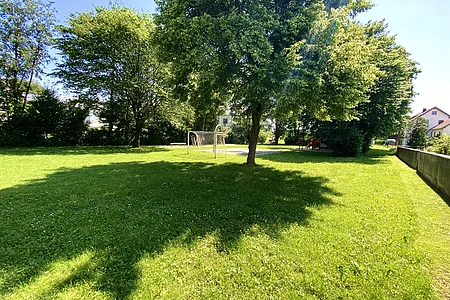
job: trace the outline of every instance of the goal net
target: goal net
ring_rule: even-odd
[[[220,132],[217,130],[221,127],[224,128],[228,128],[232,126],[232,119],[231,115],[224,115],[218,117],[219,124],[216,126],[214,131],[189,131],[187,138],[187,151],[190,155],[190,147],[195,145],[199,151],[201,146],[209,145],[213,145],[213,151],[215,159],[218,153],[222,148],[226,154],[226,144],[225,139],[227,135],[225,132]]]
[[[226,140],[225,142],[226,135],[224,132],[206,131],[189,131],[187,141],[188,155],[190,152],[190,147],[196,147],[199,151],[201,146],[211,146],[214,153],[216,156],[217,151],[221,149],[226,149],[225,144],[226,146]]]

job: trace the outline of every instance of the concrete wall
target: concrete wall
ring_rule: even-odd
[[[404,162],[412,168],[416,169],[419,174],[421,175],[435,187],[445,194],[450,197],[450,156],[443,155],[421,151],[404,147],[397,147],[397,156]]]

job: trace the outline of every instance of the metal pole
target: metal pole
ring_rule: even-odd
[[[187,153],[189,156],[190,152],[189,146],[190,140],[189,135],[190,137],[190,131],[188,131],[187,138]]]
[[[217,158],[217,130],[220,125],[219,123],[215,128],[214,133],[214,141],[213,146],[214,158]]]

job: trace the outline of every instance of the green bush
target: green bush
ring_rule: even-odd
[[[428,130],[428,126],[427,122],[428,121],[423,118],[417,118],[410,123],[409,128],[408,142],[408,146],[414,148],[418,148],[422,149],[422,148],[426,147],[428,139],[427,134]]]
[[[334,151],[334,154],[338,156],[351,157],[357,156],[362,153],[363,141],[363,136],[358,129],[347,122],[322,122],[318,127],[315,133],[316,137],[320,138],[322,142],[326,143],[329,148]]]
[[[450,154],[450,136],[446,135],[447,134],[443,134],[436,140],[435,141],[435,148],[437,153],[448,155]]]
[[[233,125],[230,132],[228,134],[226,139],[227,143],[232,144],[248,144],[249,138],[250,133],[248,128],[244,126],[238,125]]]
[[[258,139],[258,143],[260,144],[264,144],[268,142],[273,136],[273,132],[272,131],[261,127]]]
[[[302,132],[290,130],[291,131],[287,131],[286,135],[284,140],[286,145],[293,145],[306,146],[307,144],[307,140],[304,132]]]

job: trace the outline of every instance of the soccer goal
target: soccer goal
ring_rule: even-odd
[[[224,149],[225,154],[226,152],[226,142],[225,140],[227,135],[225,132],[217,131],[222,127],[228,127],[232,125],[231,116],[219,116],[219,124],[216,126],[214,131],[188,131],[187,140],[187,151],[189,155],[191,147],[195,147],[199,150],[201,146],[210,145],[213,147],[214,158],[217,158],[217,153],[220,148]]]

